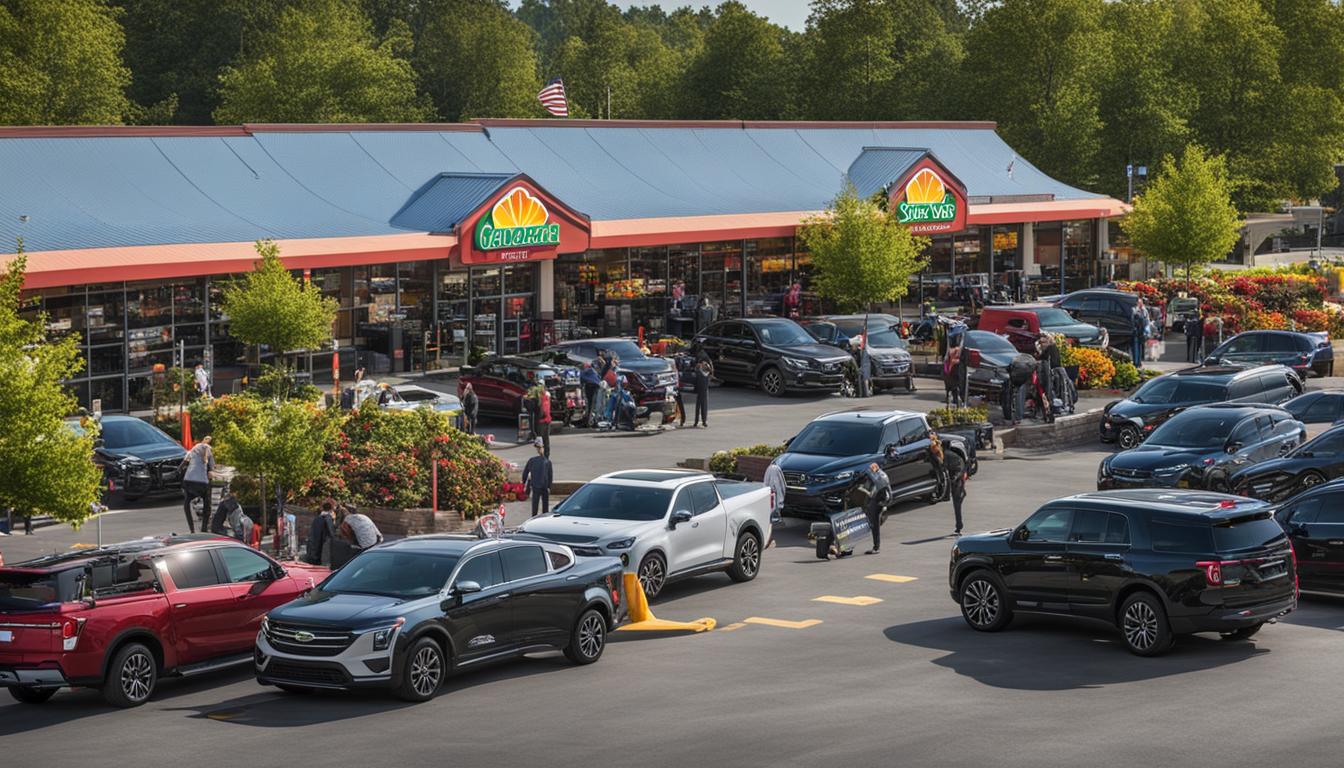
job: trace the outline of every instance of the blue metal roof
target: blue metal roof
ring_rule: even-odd
[[[517,174],[442,174],[424,186],[407,205],[391,219],[394,226],[415,231],[423,231],[438,234],[449,233],[465,218]]]
[[[728,123],[716,126],[614,121],[610,126],[565,121],[497,124],[485,120],[477,129],[416,127],[415,131],[380,127],[302,131],[252,126],[233,135],[146,135],[112,129],[105,135],[0,137],[0,250],[20,235],[32,251],[119,246],[373,235],[450,229],[463,205],[494,179],[524,173],[564,203],[596,220],[821,210],[836,195],[847,173],[865,188],[888,184],[910,147],[928,151],[964,182],[971,197],[1036,196],[1040,199],[1101,198],[1053,180],[1022,159],[985,124],[945,127],[842,124],[836,126]]]
[[[929,152],[924,149],[885,147],[865,147],[850,166],[846,175],[860,197],[868,197],[882,190],[905,174],[911,167]]]

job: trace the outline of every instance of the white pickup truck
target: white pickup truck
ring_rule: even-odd
[[[548,514],[527,520],[520,531],[568,545],[576,554],[618,556],[629,572],[636,573],[648,598],[652,599],[672,580],[723,570],[736,582],[752,581],[759,572],[762,554],[771,539],[772,491],[764,484],[720,480],[702,472],[667,470],[628,470],[603,475],[584,485]]]

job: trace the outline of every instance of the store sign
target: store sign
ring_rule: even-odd
[[[926,156],[911,171],[910,175],[892,186],[890,203],[899,223],[906,225],[915,233],[924,234],[957,232],[966,227],[967,207],[965,189],[930,156]]]
[[[515,186],[492,207],[488,214],[481,217],[475,226],[474,243],[477,251],[495,251],[508,249],[515,252],[505,255],[507,260],[527,260],[527,254],[521,249],[558,247],[560,240],[560,224],[550,220],[550,215],[544,203],[521,186]]]

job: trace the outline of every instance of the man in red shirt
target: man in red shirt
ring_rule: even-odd
[[[549,459],[550,451],[550,429],[552,420],[551,411],[551,397],[548,390],[543,385],[538,398],[538,409],[539,415],[538,422],[534,430],[535,434],[542,440],[544,449],[544,456]]]

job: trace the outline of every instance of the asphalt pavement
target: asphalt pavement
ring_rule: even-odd
[[[453,679],[433,702],[411,706],[374,692],[294,696],[258,686],[246,670],[190,680],[167,680],[152,702],[136,710],[110,710],[95,691],[65,691],[38,708],[0,701],[0,764],[87,765],[96,754],[98,762],[175,766],[207,760],[262,766],[450,763],[471,766],[632,764],[647,765],[1061,766],[1094,763],[1203,766],[1291,761],[1296,765],[1338,765],[1341,740],[1331,679],[1344,673],[1339,653],[1344,601],[1310,600],[1283,622],[1240,644],[1203,636],[1183,640],[1168,657],[1133,658],[1108,627],[1020,618],[1003,634],[979,635],[964,625],[946,587],[952,508],[945,504],[906,506],[886,521],[882,554],[824,562],[816,560],[797,520],[778,532],[756,582],[738,585],[718,574],[669,585],[652,610],[666,619],[716,618],[719,629],[694,637],[618,638],[597,664],[577,669],[556,653],[520,660]],[[853,404],[833,398],[766,400],[757,393],[716,388],[710,428],[633,438],[568,432],[553,439],[557,476],[584,478],[617,468],[673,465],[678,459],[754,442],[784,440],[816,413]],[[1092,488],[1103,448],[1092,444],[1044,458],[987,460],[970,484],[965,516],[970,530],[1016,525],[1045,500]],[[108,541],[182,526],[181,507],[157,506],[108,517],[103,527]],[[11,561],[29,552],[61,548],[94,535],[88,526],[78,533],[56,527],[0,541]],[[937,402],[930,396],[880,396],[865,405],[925,409]],[[521,461],[530,447],[502,449],[505,457]]]

